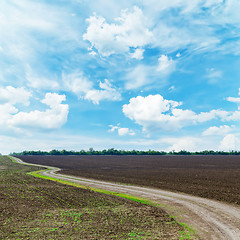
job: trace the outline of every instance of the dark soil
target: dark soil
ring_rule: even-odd
[[[21,156],[20,158],[26,162],[42,164],[59,167],[63,169],[61,173],[72,175],[111,181],[154,187],[174,191],[182,192],[194,195],[240,205],[240,156],[223,156],[219,155],[215,156],[208,155],[206,156]]]
[[[185,230],[178,224],[164,211],[155,207],[108,195],[98,193],[88,190],[70,186],[47,180],[36,178],[25,173],[31,171],[38,170],[39,168],[12,163],[9,158],[0,156],[0,239],[105,239],[179,239],[180,231]]]

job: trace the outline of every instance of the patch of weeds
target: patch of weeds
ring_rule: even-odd
[[[180,240],[190,239],[194,239],[194,236],[196,236],[196,232],[191,228],[185,224],[184,223],[180,223],[180,225],[184,227],[185,231],[179,231],[180,233]]]
[[[50,228],[52,229],[47,229],[47,231],[51,231],[52,232],[59,230],[59,228]]]

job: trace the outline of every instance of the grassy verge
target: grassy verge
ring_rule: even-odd
[[[0,156],[0,221],[2,226],[0,232],[0,239],[191,239],[188,231],[165,212],[158,208],[145,204],[151,204],[143,199],[95,189],[90,189],[67,181],[52,179],[41,175],[41,169],[37,167],[22,165],[11,162],[9,158]]]

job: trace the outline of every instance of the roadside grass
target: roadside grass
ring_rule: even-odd
[[[105,191],[98,192],[71,184],[64,181],[57,182],[52,179],[43,179],[34,177],[40,175],[41,168],[14,163],[6,156],[0,156],[0,239],[191,239],[184,227],[179,224],[162,209],[150,205],[142,199],[136,199],[129,196],[121,196],[118,194],[103,194]],[[25,174],[34,171],[35,173]]]

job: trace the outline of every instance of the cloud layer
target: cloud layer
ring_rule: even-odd
[[[45,98],[40,102],[50,107],[46,111],[42,111],[36,110],[28,112],[21,111],[15,106],[22,105],[28,106],[30,103],[29,98],[33,95],[29,92],[23,88],[12,88],[14,87],[8,87],[0,89],[1,95],[0,108],[1,116],[0,125],[0,129],[5,128],[6,131],[9,128],[16,130],[20,128],[31,129],[56,129],[62,127],[66,123],[69,109],[69,105],[61,103],[66,100],[65,95],[61,95],[54,93],[46,93]]]

